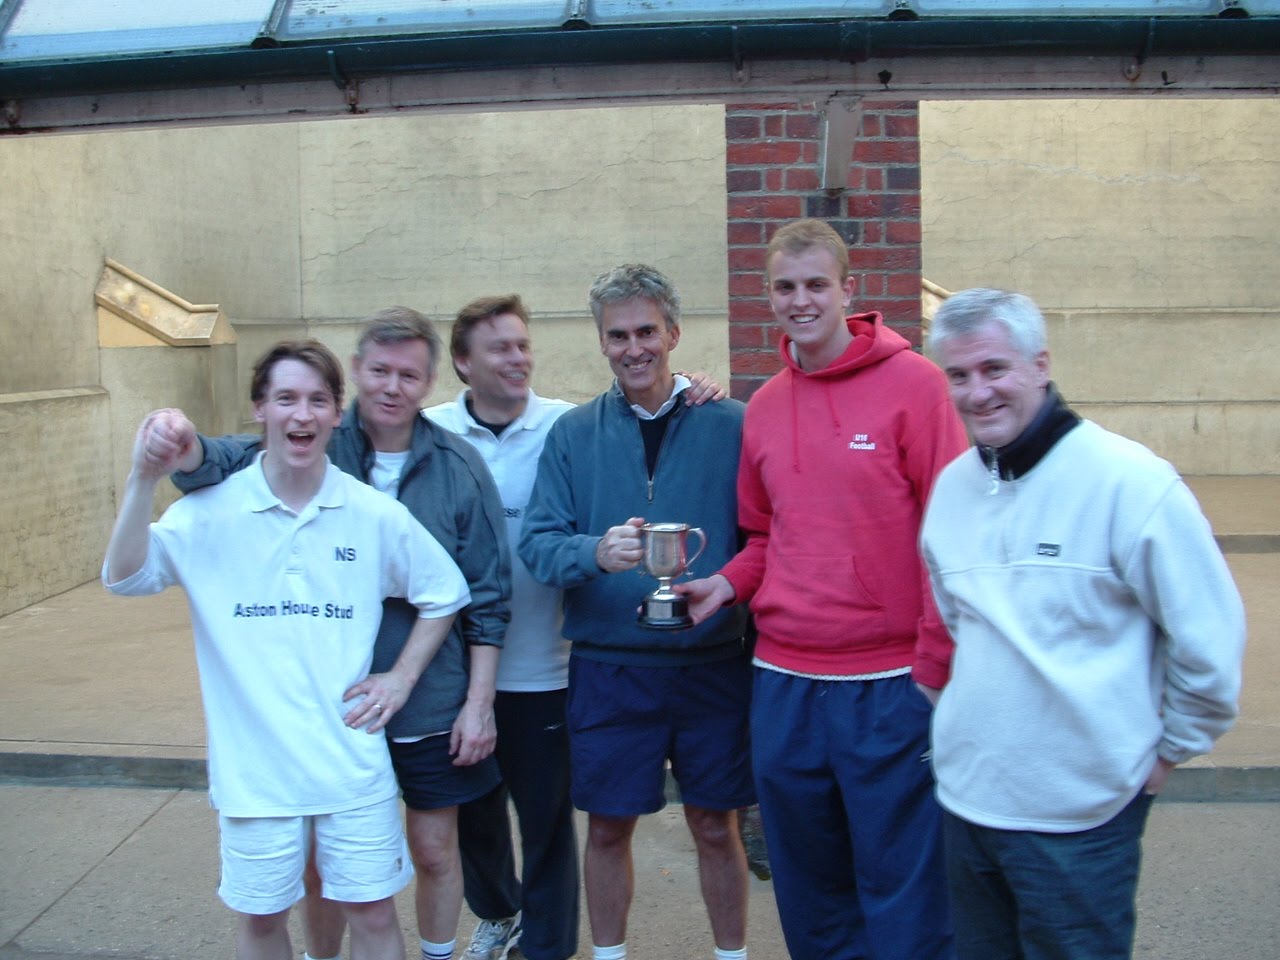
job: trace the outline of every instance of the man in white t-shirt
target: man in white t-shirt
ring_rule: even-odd
[[[248,960],[290,957],[288,910],[303,894],[303,868],[312,845],[325,881],[325,897],[341,903],[352,932],[353,958],[399,960],[405,951],[392,898],[414,874],[399,815],[397,782],[380,732],[402,706],[469,596],[464,578],[446,552],[401,505],[332,467],[324,451],[341,414],[342,370],[333,354],[315,340],[279,343],[256,364],[250,389],[257,419],[264,425],[265,449],[248,470],[175,503],[156,524],[149,524],[155,485],[177,466],[195,436],[179,410],[150,413],[139,430],[119,515],[103,567],[103,581],[115,594],[146,595],[178,583],[188,592],[208,732],[210,797],[220,816],[222,875],[219,895],[238,915],[237,955]],[[404,596],[419,612],[400,657],[387,673],[369,675],[384,597]]]

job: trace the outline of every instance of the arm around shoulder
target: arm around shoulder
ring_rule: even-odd
[[[233,435],[216,438],[207,437],[193,432],[194,448],[182,461],[177,463],[170,477],[171,481],[181,492],[186,493],[222,482],[229,476],[251,465],[262,447],[262,437],[254,435]]]

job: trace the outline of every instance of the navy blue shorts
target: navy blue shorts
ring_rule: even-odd
[[[668,758],[684,803],[712,810],[734,810],[756,802],[750,764],[749,719],[751,688],[751,664],[743,657],[690,666],[624,666],[571,656],[567,713],[571,758],[572,801],[578,809],[605,816],[626,817],[656,812],[665,805],[665,771]]]
[[[392,763],[406,806],[414,810],[429,811],[460,805],[483,796],[495,788],[501,780],[496,758],[492,754],[476,764],[469,766],[455,766],[449,752],[450,735],[442,734],[407,743],[388,740]]]

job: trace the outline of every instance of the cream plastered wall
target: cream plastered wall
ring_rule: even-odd
[[[349,355],[360,318],[383,306],[406,304],[438,320],[444,338],[456,309],[477,296],[519,292],[535,317],[536,390],[578,401],[599,392],[610,381],[587,306],[587,290],[594,276],[622,262],[646,261],[666,273],[681,291],[686,317],[675,363],[708,370],[728,383],[723,107],[687,106],[433,116],[325,122],[299,125],[299,255],[301,267],[301,312],[307,331]],[[241,345],[241,382],[253,357],[286,331],[277,323],[251,323],[233,315]],[[460,387],[445,362],[433,400],[451,397]]]
[[[620,262],[646,260],[668,273],[681,289],[687,314],[675,364],[728,378],[723,109],[711,106],[443,116],[119,133],[0,141],[0,173],[11,186],[0,209],[0,253],[7,267],[0,298],[0,436],[19,456],[5,458],[0,474],[6,493],[0,536],[25,547],[0,559],[0,615],[84,582],[98,572],[138,417],[153,406],[183,404],[202,429],[217,433],[250,421],[247,386],[250,364],[272,342],[284,336],[316,336],[347,357],[362,317],[383,306],[407,303],[440,321],[443,336],[457,307],[476,296],[520,291],[532,309],[538,361],[535,387],[545,394],[585,400],[610,382],[585,301],[591,278]],[[236,346],[169,348],[131,338],[118,325],[99,328],[92,295],[107,256],[192,303],[218,303],[237,329]],[[452,397],[460,387],[445,360],[433,401]],[[235,350],[229,389],[225,353]]]
[[[138,344],[101,349],[94,293],[106,257],[116,258],[195,302],[221,302],[233,316],[286,318],[298,316],[297,127],[286,126],[0,139],[0,175],[6,185],[0,211],[0,261],[6,265],[0,290],[0,474],[0,540],[15,546],[0,558],[0,615],[83,583],[98,573],[136,423],[143,410],[181,401],[208,430],[234,424],[235,416],[221,416],[213,397],[235,390],[234,359],[227,385],[213,354],[235,348],[173,348]]]
[[[1049,313],[1054,373],[1067,397],[1087,415],[1150,446],[1185,473],[1280,473],[1280,384],[1273,370],[1280,353],[1280,318],[1270,277],[1280,250],[1280,100],[1068,101],[922,103],[921,108],[922,190],[925,277],[950,290],[989,285],[1026,292]]]
[[[99,383],[97,330],[92,297],[105,257],[111,257],[194,303],[219,303],[233,319],[294,318],[300,316],[297,196],[298,130],[296,124],[4,139],[0,143],[0,174],[7,186],[0,210],[0,255],[7,279],[0,287],[0,393],[90,385]]]
[[[0,440],[4,455],[0,457],[0,537],[7,546],[0,558],[0,617],[92,579],[101,567],[104,527],[115,511],[109,474],[111,459],[110,399],[103,387],[88,388],[0,394]]]
[[[922,190],[925,276],[951,290],[980,285],[1019,289],[1052,309],[1148,307],[1271,307],[1275,298],[1268,278],[1280,256],[1280,100],[1140,100],[937,102],[921,104]]]

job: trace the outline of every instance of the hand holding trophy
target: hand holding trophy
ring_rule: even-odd
[[[688,612],[688,600],[671,589],[672,581],[683,574],[705,549],[706,537],[702,529],[682,523],[649,523],[640,528],[642,547],[642,564],[645,570],[659,581],[658,588],[646,596],[638,620],[641,625],[653,629],[683,629],[693,626],[693,621]],[[695,534],[700,542],[694,555],[688,556],[688,537]]]

